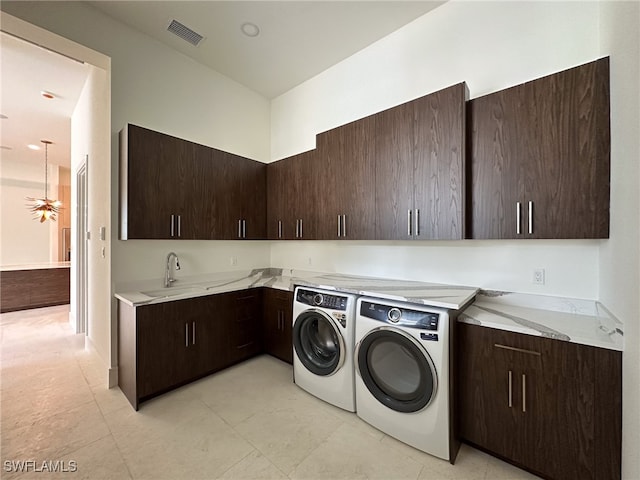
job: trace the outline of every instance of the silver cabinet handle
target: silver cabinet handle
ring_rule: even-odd
[[[185,346],[188,347],[189,345],[189,340],[188,323],[185,323]]]
[[[512,408],[513,404],[512,385],[513,387],[512,378],[512,372],[513,371],[509,370],[508,375],[508,408]]]
[[[246,238],[246,220],[243,219],[242,222],[242,238]]]
[[[346,214],[343,214],[342,217],[342,234],[345,239],[347,235],[346,230]]]
[[[175,215],[172,214],[171,216],[170,235],[172,237],[176,236],[175,235],[175,226],[174,228],[175,222]]]
[[[278,222],[278,238],[282,238],[282,222],[280,219]]]
[[[408,236],[411,236],[412,234],[412,212],[410,208],[408,211]]]
[[[242,238],[242,226],[241,228],[242,222],[239,218],[238,223],[238,238]]]
[[[196,323],[194,320],[192,323],[192,345],[195,345],[196,343]]]
[[[341,216],[339,215],[337,215],[337,236],[340,238],[342,235],[341,222]]]
[[[303,219],[300,219],[300,238],[303,238]]]
[[[522,373],[522,412],[526,414],[526,375]]]
[[[528,204],[528,232],[529,234],[533,234],[533,201],[529,201]]]
[[[181,215],[178,215],[178,237],[181,237]]]
[[[516,231],[517,235],[521,235],[521,202],[517,202],[516,205],[516,220],[517,226]]]
[[[420,235],[419,220],[419,215],[420,213],[419,209],[415,209],[415,235],[418,236]]]

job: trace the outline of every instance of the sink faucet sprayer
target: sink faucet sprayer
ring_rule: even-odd
[[[177,281],[177,279],[173,278],[171,266],[171,258],[174,257],[175,259],[175,271],[180,270],[180,266],[178,257],[176,253],[170,252],[167,256],[166,262],[165,277],[165,282],[164,287],[171,287],[173,283]]]

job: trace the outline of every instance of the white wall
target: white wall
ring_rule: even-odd
[[[315,147],[315,134],[465,80],[472,98],[593,60],[601,54],[598,45],[598,3],[587,2],[449,2],[272,101],[272,161]],[[506,241],[464,242],[379,243],[293,245],[277,243],[272,246],[272,265],[309,269],[307,251],[313,247],[313,264],[317,269],[356,273],[458,283],[488,288],[595,299],[598,294],[598,241]],[[533,285],[531,280],[533,268],[545,268],[547,281],[544,286]]]
[[[406,26],[272,101],[272,134],[271,157],[274,161],[315,147],[315,134],[465,80],[472,98],[592,60],[598,55],[598,4],[594,2],[459,2],[453,1],[439,7]]]
[[[640,292],[640,195],[638,187],[640,180],[640,2],[602,2],[601,7],[600,24],[601,48],[603,54],[610,54],[611,96],[612,165],[611,180],[611,239],[602,245],[600,253],[600,298],[617,316],[625,321],[625,349],[623,357],[624,380],[623,385],[623,478],[640,478],[640,402]]]
[[[40,198],[44,196],[44,184],[45,176],[43,151],[42,164],[0,159],[0,265],[24,265],[53,262],[57,261],[58,231],[57,223],[50,221],[42,223],[34,219],[33,215],[29,210],[27,197]],[[48,164],[48,198],[56,198],[58,189],[58,165]]]
[[[111,171],[109,151],[110,141],[109,129],[110,125],[109,107],[110,101],[109,74],[106,70],[93,66],[88,66],[88,76],[72,116],[71,129],[72,142],[71,153],[74,189],[74,202],[72,228],[77,229],[77,181],[75,174],[86,158],[88,191],[88,216],[87,221],[90,237],[87,254],[88,272],[88,287],[87,347],[95,351],[103,361],[106,369],[115,366],[112,345],[113,337],[110,310],[111,303],[110,288],[111,265],[110,260],[110,237],[100,240],[99,229],[104,226],[107,233],[111,231],[110,177]],[[75,286],[76,280],[74,271],[72,286],[72,317],[76,318],[75,303],[76,298]],[[73,244],[74,260],[77,260],[77,249]],[[110,379],[105,374],[105,383]]]

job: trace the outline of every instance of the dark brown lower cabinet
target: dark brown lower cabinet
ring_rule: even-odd
[[[273,289],[264,289],[263,309],[263,341],[265,352],[273,356],[291,364],[293,363],[292,325],[293,321],[292,314],[293,296],[293,292]]]
[[[262,352],[262,330],[261,326],[262,312],[262,289],[252,289],[245,291],[241,291],[223,295],[230,299],[229,308],[227,312],[226,326],[228,334],[227,341],[229,356],[229,364],[237,363],[252,357]]]
[[[457,377],[459,434],[462,440],[544,478],[561,480],[580,479],[620,479],[621,423],[621,365],[622,357],[620,352],[546,338],[521,334],[461,323],[458,327],[456,344],[458,365]]]
[[[257,355],[263,352],[262,340],[263,288],[247,290],[133,307],[122,302],[118,303],[118,342],[119,386],[136,411],[140,403],[179,386]]]

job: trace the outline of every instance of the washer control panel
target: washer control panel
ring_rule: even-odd
[[[409,309],[402,307],[398,307],[377,303],[362,301],[360,311],[361,316],[369,318],[383,322],[405,327],[437,331],[441,314],[433,312]]]
[[[344,311],[347,309],[348,297],[313,291],[302,289],[298,289],[297,292],[296,301],[307,305],[336,310]]]

